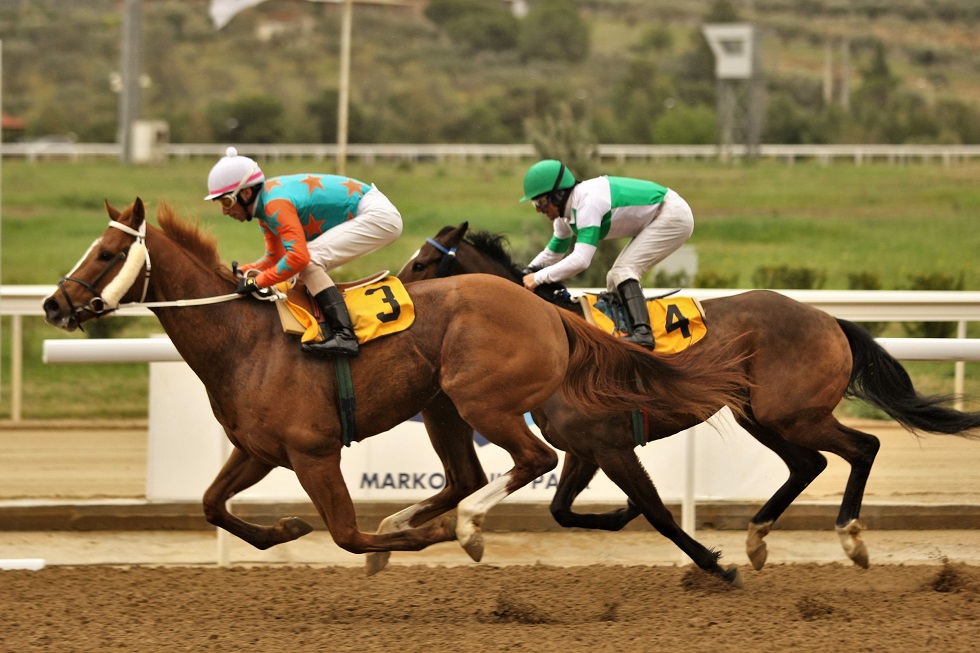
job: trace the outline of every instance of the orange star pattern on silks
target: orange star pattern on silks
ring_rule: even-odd
[[[341,183],[341,185],[346,187],[348,191],[348,197],[357,194],[361,193],[362,184],[361,182],[348,178],[346,182]]]
[[[264,191],[267,192],[273,189],[282,185],[281,182],[274,178],[273,179],[267,180],[264,186]]]
[[[301,183],[307,185],[309,194],[312,194],[316,188],[324,189],[323,188],[320,177],[313,175],[309,175],[301,181]]]
[[[305,235],[308,241],[312,237],[319,235],[322,231],[322,227],[326,220],[317,221],[314,215],[311,213],[308,217],[303,226]]]

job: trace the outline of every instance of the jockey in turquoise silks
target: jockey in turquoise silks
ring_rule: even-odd
[[[265,254],[259,259],[238,269],[241,274],[238,292],[247,293],[266,288],[296,276],[305,284],[318,303],[332,336],[319,343],[303,343],[303,351],[316,354],[356,356],[360,350],[342,293],[328,275],[327,271],[384,247],[398,238],[402,230],[402,217],[392,202],[373,185],[345,176],[312,173],[266,178],[256,161],[241,155],[232,147],[214,166],[209,174],[207,199],[220,202],[224,214],[242,222],[257,219],[265,241]]]

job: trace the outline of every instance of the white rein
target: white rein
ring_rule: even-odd
[[[140,301],[121,304],[116,301],[112,308],[141,308],[186,307],[212,304],[241,299],[244,295],[236,293],[201,298],[151,302],[144,302],[147,293],[151,269],[151,263],[149,251],[145,244],[145,220],[138,231],[126,225],[114,220],[110,220],[109,226],[120,230],[138,239],[130,248],[130,254],[117,278],[125,279],[131,277],[128,287],[119,292],[120,297],[128,291],[136,281],[136,277],[139,273],[140,261],[139,257],[132,255],[143,249],[145,264],[144,285]],[[272,288],[273,292],[267,297],[258,297],[262,300],[273,301],[282,298],[282,293]]]

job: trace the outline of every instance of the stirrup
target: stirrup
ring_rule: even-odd
[[[325,341],[317,343],[312,342],[302,344],[301,348],[303,352],[323,356],[340,355],[353,357],[359,355],[359,345],[356,338],[352,335],[348,335],[341,333],[337,333],[331,338]]]

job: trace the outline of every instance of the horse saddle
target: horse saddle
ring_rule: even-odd
[[[656,353],[668,354],[682,351],[701,340],[707,332],[703,308],[698,300],[690,297],[682,297],[671,296],[647,299],[651,328],[654,335]],[[612,293],[593,294],[587,293],[579,297],[584,315],[589,322],[608,333],[621,337],[629,333],[630,323],[625,308],[617,296]]]
[[[360,344],[407,329],[413,324],[415,317],[413,302],[401,282],[384,270],[359,280],[336,284],[342,293],[353,322],[355,333]],[[301,335],[301,342],[318,342],[324,340],[319,325],[323,318],[316,302],[303,284],[291,280],[277,284],[276,289],[286,297],[275,302],[285,333]]]

